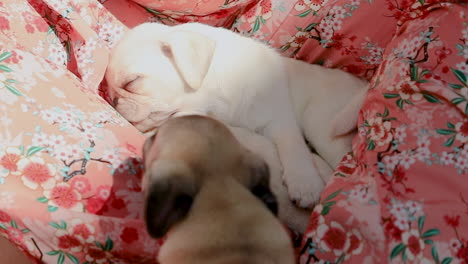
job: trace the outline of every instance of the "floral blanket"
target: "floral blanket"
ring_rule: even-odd
[[[228,28],[273,46],[285,55],[309,62],[345,70],[370,81],[371,87],[359,116],[359,133],[354,140],[352,152],[345,156],[323,193],[321,201],[310,218],[308,231],[296,240],[299,263],[468,263],[468,8],[465,1],[406,0],[160,0],[2,0],[0,8],[0,234],[22,249],[35,263],[156,263],[158,248],[164,242],[151,239],[146,233],[141,218],[141,146],[145,138],[107,104],[102,82],[110,49],[128,28],[146,21],[174,24],[195,21]]]

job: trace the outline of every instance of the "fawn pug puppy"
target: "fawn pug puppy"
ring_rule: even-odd
[[[303,135],[331,167],[335,167],[346,152],[350,151],[353,133],[336,137],[333,131],[348,132],[349,122],[353,130],[356,120],[336,120],[336,115],[356,92],[366,89],[366,83],[342,71],[329,69],[283,57],[263,44],[225,29],[194,23],[189,23],[170,27],[156,23],[145,23],[130,30],[112,50],[106,75],[109,96],[117,110],[141,131],[146,132],[156,128],[168,118],[190,114],[196,114],[212,116],[231,126],[247,128],[268,137],[277,147],[283,171],[283,180],[287,187],[289,197],[301,207],[311,207],[318,199],[329,169],[322,173],[313,160],[320,160],[319,156],[311,153],[305,142]],[[341,124],[347,124],[344,130]]]
[[[274,215],[277,210],[276,198],[269,188],[269,168],[263,159],[249,151],[239,143],[227,127],[220,122],[204,116],[184,116],[168,120],[159,128],[157,133],[144,143],[144,159],[146,170],[143,182],[143,191],[146,197],[145,216],[148,232],[155,238],[168,237],[160,250],[157,260],[162,264],[239,264],[243,263],[260,264],[294,264],[294,256],[291,241],[285,229]]]

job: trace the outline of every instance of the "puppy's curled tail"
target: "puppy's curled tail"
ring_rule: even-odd
[[[335,117],[332,121],[332,136],[336,137],[338,136],[342,136],[351,132],[356,129],[359,112],[366,96],[368,90],[368,86],[364,89],[361,89],[351,100]]]

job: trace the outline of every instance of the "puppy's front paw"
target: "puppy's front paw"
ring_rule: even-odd
[[[324,183],[316,171],[287,171],[286,169],[284,176],[284,182],[287,188],[290,200],[294,203],[299,207],[304,208],[312,208],[319,200],[320,194],[324,187]]]

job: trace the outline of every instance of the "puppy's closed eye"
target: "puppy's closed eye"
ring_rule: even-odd
[[[127,81],[123,83],[122,88],[128,92],[132,92],[133,93],[137,90],[135,85],[137,82],[137,81],[141,80],[141,76],[134,76]]]

